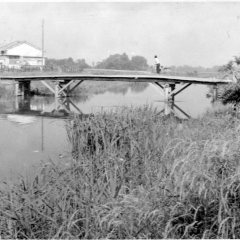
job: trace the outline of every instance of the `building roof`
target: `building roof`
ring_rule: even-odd
[[[18,46],[22,44],[27,44],[39,50],[43,50],[42,49],[37,47],[32,44],[27,42],[28,41],[17,41],[1,46],[0,47],[0,51],[6,51],[13,48]]]

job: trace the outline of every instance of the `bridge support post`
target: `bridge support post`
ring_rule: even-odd
[[[219,86],[215,85],[213,87],[213,97],[212,95],[213,98],[212,99],[214,103],[217,99],[218,93],[218,91],[217,93],[218,89],[218,87]]]
[[[164,101],[168,101],[169,97],[169,85],[167,84],[165,84],[164,89]]]
[[[18,99],[19,98],[15,97],[15,111],[18,111],[19,109],[19,104]],[[16,96],[16,95],[15,94],[15,96]]]
[[[175,89],[175,84],[170,84],[171,92],[172,93]],[[174,102],[175,98],[175,95],[174,94],[170,96],[172,102]]]
[[[24,96],[24,86],[23,82],[19,82],[20,96]]]
[[[29,96],[30,95],[31,85],[31,81],[25,81],[27,82],[23,82],[24,88],[24,95],[28,95]]]
[[[19,82],[17,81],[15,81],[14,91],[14,95],[16,98],[19,94]]]
[[[55,98],[57,98],[59,97],[58,89],[59,87],[59,82],[55,82],[55,90],[54,88],[55,92],[54,90]]]
[[[171,109],[168,102],[166,100],[164,103],[164,115],[166,116],[170,114],[171,113]]]

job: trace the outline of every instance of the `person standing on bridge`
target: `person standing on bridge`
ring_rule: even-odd
[[[155,56],[155,63],[157,74],[160,74],[161,70],[160,69],[160,63],[156,55]]]

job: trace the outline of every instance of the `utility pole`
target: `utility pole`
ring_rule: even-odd
[[[44,20],[42,20],[42,70],[43,72],[44,64]]]

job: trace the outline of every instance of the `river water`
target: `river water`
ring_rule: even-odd
[[[69,100],[62,101],[53,97],[42,97],[36,96],[29,98],[25,98],[20,97],[14,98],[0,98],[0,162],[1,166],[0,173],[2,177],[7,175],[11,172],[16,172],[21,173],[25,170],[42,161],[46,161],[50,160],[56,162],[60,159],[68,157],[70,148],[65,127],[69,110],[79,114],[95,114],[100,111],[108,111],[120,106],[142,106],[148,104],[160,111],[164,110],[164,104],[161,88],[146,83],[142,84],[135,84],[130,84],[120,88],[118,87],[88,96],[68,99]],[[175,97],[175,114],[182,118],[190,117],[195,118],[203,113],[212,107],[211,99],[207,99],[206,95],[209,91],[209,87],[204,85],[192,85]]]

